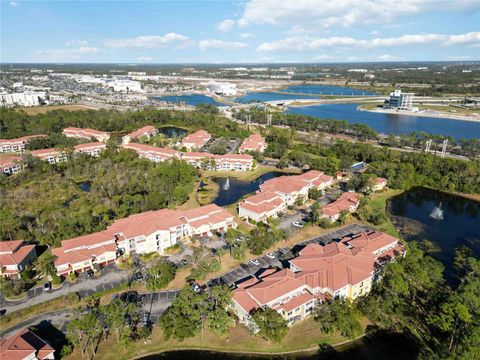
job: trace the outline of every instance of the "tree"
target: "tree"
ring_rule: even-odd
[[[197,295],[189,285],[181,289],[177,297],[170,307],[164,312],[160,318],[159,323],[167,339],[173,337],[180,340],[194,336],[200,332],[203,323],[202,314],[196,303],[204,301],[203,300],[198,293]]]
[[[333,333],[334,331],[338,331],[343,336],[352,339],[359,335],[362,330],[361,325],[358,319],[359,313],[354,304],[347,301],[335,300],[332,303],[324,302],[317,305],[314,310],[314,319],[318,322],[322,332],[329,334]]]
[[[106,305],[101,308],[101,311],[104,315],[105,322],[108,327],[115,332],[117,342],[121,342],[122,332],[125,327],[125,318],[127,314],[133,314],[136,310],[136,305],[130,302],[126,305],[119,299],[112,299],[109,304]]]
[[[218,257],[220,263],[222,262],[222,258],[225,254],[226,256],[227,251],[223,248],[220,248],[216,250],[216,254]]]
[[[269,307],[264,308],[266,309],[259,309],[252,313],[252,318],[255,323],[259,329],[259,334],[266,340],[275,342],[279,342],[283,339],[286,334],[288,330],[288,325],[286,320],[277,312]]]
[[[51,276],[53,281],[58,280],[57,269],[56,271],[55,263],[56,257],[48,250],[37,259],[36,264],[36,269],[40,272],[45,274]]]
[[[166,287],[171,281],[175,278],[176,268],[171,262],[164,260],[160,260],[153,266],[148,270],[147,287],[150,290],[154,290]]]

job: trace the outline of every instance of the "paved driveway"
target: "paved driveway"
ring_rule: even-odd
[[[103,269],[101,275],[97,277],[96,276],[89,278],[82,273],[73,285],[66,280],[61,288],[47,292],[44,292],[41,286],[29,290],[24,300],[12,302],[5,300],[2,295],[0,302],[0,308],[5,309],[10,312],[22,309],[37,304],[54,299],[67,294],[74,292],[78,293],[81,298],[85,297],[97,292],[100,292],[111,289],[127,282],[129,276],[127,272],[119,269],[115,266],[110,266]]]

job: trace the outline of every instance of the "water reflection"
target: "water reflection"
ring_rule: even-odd
[[[449,282],[454,283],[453,270],[454,251],[460,246],[468,246],[473,250],[476,256],[480,256],[480,202],[426,188],[415,188],[392,199],[389,203],[389,208],[394,223],[402,235],[407,241],[415,240],[419,241],[429,240],[437,244],[442,251],[432,254],[433,257],[442,262],[445,267],[445,277]],[[440,221],[431,214],[439,216],[439,210],[443,219]]]

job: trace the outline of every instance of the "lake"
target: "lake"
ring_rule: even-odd
[[[225,206],[237,202],[241,198],[248,194],[256,192],[261,184],[267,180],[283,175],[289,175],[279,172],[269,172],[262,175],[256,179],[252,181],[243,181],[232,177],[228,178],[229,184],[229,189],[225,189],[225,185],[228,179],[224,177],[215,177],[211,179],[219,185],[219,192],[216,197],[213,201],[213,203],[219,206]]]
[[[391,199],[388,206],[393,222],[404,238],[408,241],[416,240],[420,241],[427,239],[438,245],[441,251],[431,254],[434,258],[442,262],[445,267],[445,277],[451,284],[456,282],[453,276],[453,263],[455,249],[462,245],[467,246],[473,250],[476,256],[480,256],[480,203],[469,199],[425,188],[416,188],[405,192]]]
[[[319,99],[319,96],[311,96],[307,94],[289,94],[278,92],[250,92],[242,96],[232,99],[240,103],[259,102],[264,102],[280,100],[297,99]]]
[[[159,132],[168,136],[168,138],[172,138],[184,136],[188,133],[188,131],[182,128],[180,128],[172,126],[167,126],[159,128]]]
[[[398,135],[403,134],[408,134],[414,131],[419,132],[424,132],[448,136],[458,139],[463,138],[469,139],[480,138],[480,122],[456,120],[445,118],[436,118],[394,114],[377,113],[373,112],[357,110],[358,104],[327,104],[299,107],[288,107],[286,112],[292,114],[296,114],[312,116],[319,118],[327,118],[331,119],[344,120],[350,123],[364,124],[372,128],[381,133]]]
[[[199,94],[192,94],[188,95],[170,95],[158,97],[152,97],[152,99],[162,101],[173,103],[178,103],[185,102],[189,105],[195,106],[203,103],[210,104],[217,106],[225,106],[225,104],[218,102],[211,97],[205,95]]]

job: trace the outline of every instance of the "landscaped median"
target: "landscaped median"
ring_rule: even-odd
[[[171,339],[165,339],[161,329],[157,327],[153,330],[150,341],[145,342],[141,341],[130,343],[126,346],[119,345],[112,334],[106,341],[101,342],[97,352],[96,359],[124,359],[141,358],[145,356],[168,351],[183,350],[205,350],[223,352],[251,354],[280,354],[285,353],[317,351],[320,345],[336,346],[352,341],[337,334],[327,335],[321,332],[318,325],[312,317],[292,326],[283,340],[278,343],[269,342],[259,337],[253,336],[245,326],[239,325],[232,328],[228,337],[223,339],[218,336],[206,330],[203,337],[199,335],[182,341]],[[66,359],[76,359],[81,357],[77,350]],[[362,319],[363,331],[369,323],[366,319]],[[114,347],[116,352],[110,351]]]

